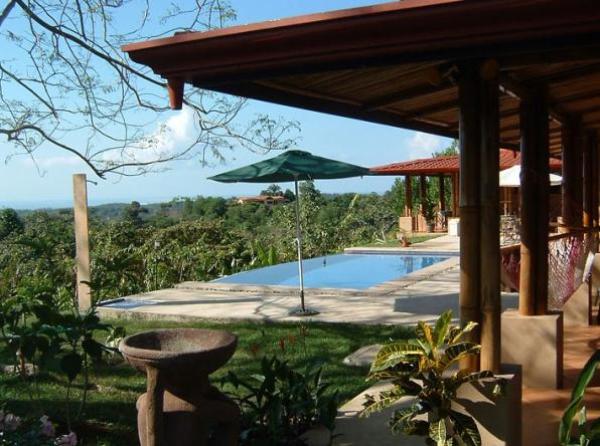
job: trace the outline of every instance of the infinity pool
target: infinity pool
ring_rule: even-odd
[[[306,288],[338,288],[365,289],[406,275],[450,258],[446,256],[354,254],[339,254],[330,256],[313,258],[304,261],[304,282]],[[238,284],[298,286],[298,267],[296,261],[238,273],[217,279],[212,282]]]

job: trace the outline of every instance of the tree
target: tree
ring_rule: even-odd
[[[19,233],[23,232],[24,226],[22,221],[15,210],[9,208],[0,210],[0,240],[4,239],[12,234]]]
[[[261,195],[272,196],[282,196],[284,195],[280,186],[276,184],[271,184],[265,189],[260,192]]]
[[[123,210],[123,219],[128,222],[136,226],[141,226],[142,222],[141,214],[149,211],[141,205],[138,201],[132,201],[130,205]]]
[[[402,215],[404,211],[404,207],[406,202],[405,181],[403,177],[399,177],[395,179],[393,184],[390,190],[386,194],[391,202],[394,210],[397,215]]]
[[[201,31],[221,27],[236,16],[226,0],[196,0],[186,7],[184,0],[165,2],[118,0],[5,0],[0,8],[0,35],[2,51],[0,55],[0,135],[5,135],[12,148],[6,157],[25,154],[33,158],[42,147],[62,150],[84,162],[101,178],[111,173],[126,175],[142,174],[172,160],[199,157],[201,162],[222,161],[226,151],[241,147],[256,151],[287,148],[294,140],[298,124],[260,115],[243,125],[236,119],[244,104],[243,99],[190,88],[186,96],[184,110],[167,118],[165,83],[148,70],[127,60],[120,47],[129,42],[159,37],[178,31]]]
[[[286,201],[291,202],[295,200],[295,196],[294,192],[287,188],[283,194],[283,195],[286,200]]]
[[[458,145],[458,140],[453,140],[451,144],[449,146],[442,150],[437,152],[432,153],[432,157],[436,157],[449,156],[457,155],[459,154]]]

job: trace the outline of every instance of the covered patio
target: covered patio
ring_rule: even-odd
[[[371,171],[376,175],[389,176],[404,176],[405,204],[404,212],[399,218],[399,230],[410,232],[414,231],[419,232],[426,230],[426,223],[421,205],[416,213],[413,206],[413,177],[419,177],[419,195],[424,198],[427,194],[427,176],[431,179],[436,178],[438,186],[438,197],[435,224],[435,230],[440,231],[448,230],[448,218],[459,218],[459,182],[460,162],[459,155],[451,155],[411,160],[373,167]],[[500,187],[500,203],[501,212],[505,215],[514,215],[519,214],[519,199],[517,187]],[[499,168],[502,171],[521,164],[520,151],[508,149],[500,149]],[[549,166],[550,172],[560,172],[562,168],[562,161],[555,157],[550,157]],[[450,187],[451,204],[446,203],[446,186],[448,182]]]
[[[598,133],[600,126],[600,9],[595,1],[529,0],[514,2],[503,0],[408,0],[198,33],[191,32],[125,46],[130,57],[167,79],[171,106],[181,109],[185,85],[459,139],[460,152],[459,174],[460,253],[460,317],[463,323],[474,321],[481,325],[471,338],[482,345],[481,356],[461,365],[464,369],[503,372],[503,362],[522,364],[524,380],[527,387],[546,387],[548,396],[563,384],[563,314],[550,311],[548,299],[549,228],[549,156],[561,158],[563,179],[560,230],[572,240],[582,240],[576,261],[597,250],[599,176]],[[502,315],[500,294],[501,274],[499,187],[500,146],[521,151],[521,222],[519,312]],[[595,342],[593,335],[584,330],[578,334],[576,345]],[[577,294],[576,268],[569,268],[571,289]],[[534,376],[540,368],[555,376],[546,382]],[[544,404],[564,404],[550,396]],[[548,443],[527,440],[527,445]],[[589,303],[580,310],[590,313]]]

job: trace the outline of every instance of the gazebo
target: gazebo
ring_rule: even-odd
[[[407,0],[202,32],[190,32],[124,46],[131,60],[147,66],[167,81],[172,108],[181,108],[185,85],[459,139],[460,154],[460,317],[463,323],[474,321],[481,325],[471,338],[482,345],[481,356],[460,365],[465,369],[489,369],[500,373],[502,361],[522,364],[525,382],[535,386],[551,375],[543,385],[561,386],[563,317],[548,310],[549,217],[549,155],[562,158],[562,230],[593,241],[584,245],[596,250],[599,184],[598,131],[600,127],[600,8],[594,0]],[[501,300],[498,187],[500,147],[521,151],[521,222],[519,314],[502,315]]]
[[[415,214],[413,208],[413,177],[419,177],[419,193],[422,202],[427,193],[427,186],[426,177],[432,177],[437,178],[439,194],[437,207],[439,212],[436,221],[436,230],[446,229],[445,216],[459,217],[459,182],[460,162],[459,155],[449,155],[418,159],[377,166],[370,169],[375,175],[392,176],[405,176],[405,206],[403,214],[399,219],[399,230],[409,232],[413,231],[420,232],[425,231],[426,223],[421,209]],[[518,203],[518,190],[502,188],[500,202],[501,209],[505,214],[514,213]],[[499,162],[499,170],[504,170],[521,164],[521,155],[519,151],[512,149],[500,149]],[[560,172],[562,167],[561,159],[554,157],[549,158],[549,172]],[[445,197],[446,178],[450,178],[452,202],[448,208]]]

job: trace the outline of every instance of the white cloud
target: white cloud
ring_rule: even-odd
[[[152,133],[139,142],[126,148],[125,150],[115,150],[104,154],[103,161],[108,161],[119,162],[123,161],[136,162],[149,162],[167,158],[188,147],[193,141],[196,129],[195,113],[192,109],[184,105],[182,109],[158,125]]]
[[[448,145],[447,139],[439,136],[420,132],[414,132],[412,136],[408,141],[406,145],[407,154],[409,160],[421,158],[426,158],[431,157],[431,154],[444,148]]]

